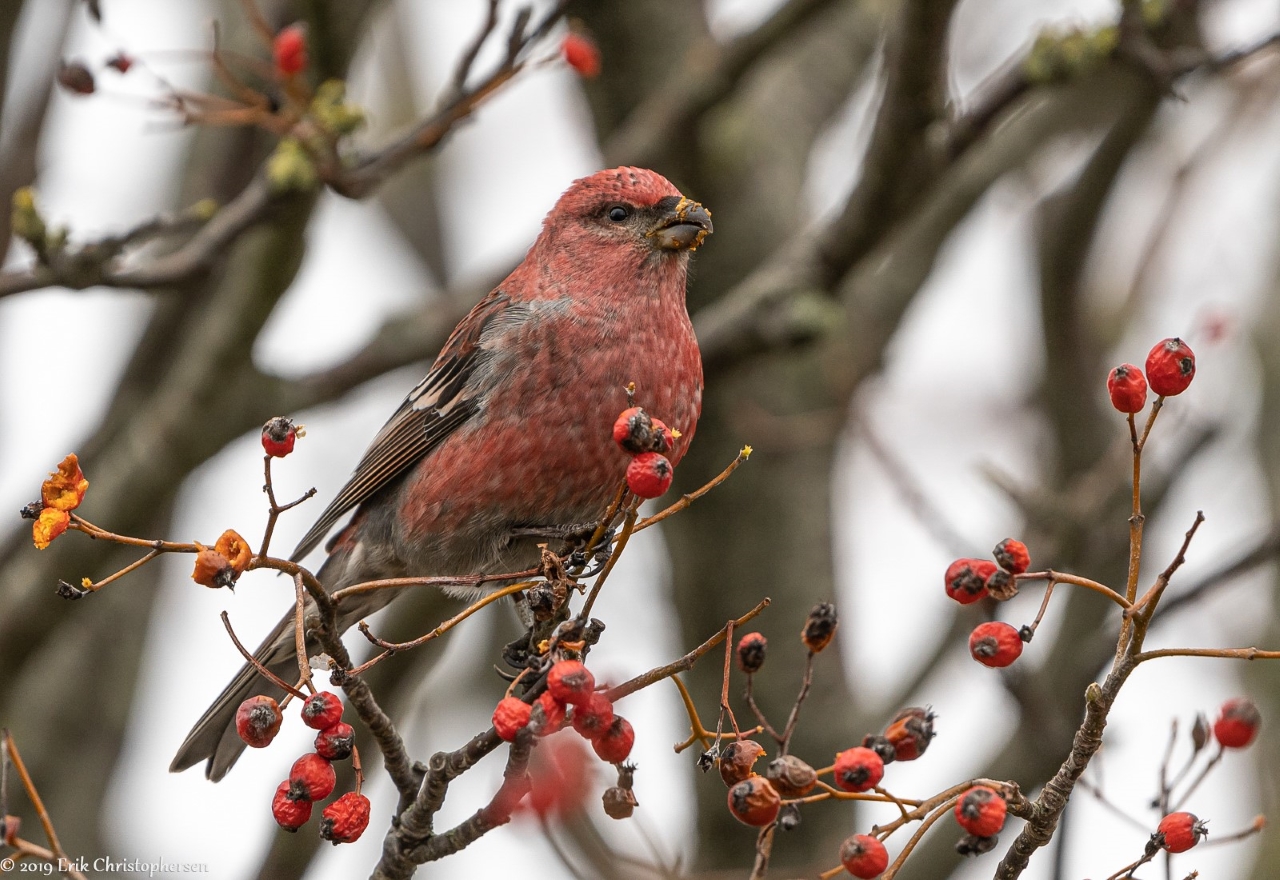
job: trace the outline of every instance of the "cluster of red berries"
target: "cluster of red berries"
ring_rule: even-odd
[[[274,417],[264,424],[261,434],[261,442],[264,450],[269,457],[280,458],[288,455],[293,451],[297,438],[305,436],[305,428],[286,417]]]
[[[948,596],[961,604],[970,604],[988,596],[1003,602],[1017,594],[1016,576],[1025,573],[1031,564],[1026,544],[1016,539],[1008,538],[998,544],[993,551],[994,560],[963,558],[952,561],[945,574],[945,588]],[[1021,655],[1024,642],[1030,640],[1032,629],[1024,627],[1020,630],[1007,623],[992,621],[978,625],[972,632],[969,641],[970,651],[975,660],[989,667],[998,668],[1009,666]]]
[[[332,692],[321,691],[311,695],[302,704],[301,714],[304,724],[318,731],[315,741],[315,752],[300,757],[292,766],[289,777],[277,787],[272,803],[272,813],[278,824],[287,831],[295,832],[311,818],[313,803],[329,797],[336,785],[336,773],[331,762],[348,759],[354,751],[354,729],[341,720],[343,708],[340,698]],[[320,836],[334,844],[356,841],[368,826],[370,815],[370,802],[363,794],[353,790],[342,795],[323,810],[320,825]],[[280,729],[283,717],[278,703],[270,696],[258,695],[245,700],[238,708],[235,721],[238,735],[250,747],[263,748],[270,744]]]
[[[1162,398],[1177,395],[1186,390],[1195,375],[1195,356],[1186,343],[1176,336],[1161,341],[1152,348],[1146,359],[1146,374],[1133,364],[1122,364],[1111,371],[1106,384],[1112,404],[1119,412],[1130,414],[1141,411],[1145,405],[1148,387]]]
[[[505,741],[512,741],[527,727],[535,736],[546,737],[568,726],[589,742],[596,755],[607,764],[621,765],[629,756],[635,740],[634,729],[628,720],[615,713],[612,702],[603,692],[597,691],[593,674],[579,660],[560,660],[553,665],[547,675],[547,689],[530,703],[514,696],[507,696],[498,703],[492,717],[494,731]],[[612,788],[605,793],[606,808],[612,818],[624,818],[630,815],[636,802],[628,787],[621,795]]]
[[[633,456],[626,472],[626,479],[629,490],[640,498],[649,499],[658,497],[667,491],[673,479],[673,467],[666,455],[672,451],[675,441],[680,435],[660,420],[651,416],[640,407],[632,407],[623,411],[613,425],[613,439],[624,451]]]

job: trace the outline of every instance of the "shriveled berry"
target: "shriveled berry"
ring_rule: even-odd
[[[274,417],[264,424],[261,434],[261,442],[265,452],[272,457],[281,458],[286,456],[292,452],[299,434],[298,428],[291,419],[284,417]]]
[[[235,720],[237,733],[246,744],[254,748],[263,748],[270,744],[280,729],[282,718],[282,714],[277,701],[267,695],[257,695],[244,700],[237,709]]]
[[[1018,591],[1017,582],[1013,574],[1001,568],[996,568],[985,581],[987,594],[997,601],[1006,601],[1017,595]]]
[[[996,834],[1003,828],[1007,811],[1007,805],[1003,797],[992,788],[985,786],[974,786],[965,792],[957,802],[954,811],[958,822],[965,831],[977,837],[989,837]]]
[[[602,797],[603,807],[606,814],[611,818],[618,820],[629,818],[633,813],[638,801],[632,789],[619,786],[610,786],[604,793]]]
[[[1247,697],[1239,697],[1228,700],[1221,706],[1219,716],[1213,726],[1214,737],[1223,748],[1243,748],[1249,745],[1256,737],[1260,729],[1261,715],[1255,703]]]
[[[731,741],[721,753],[718,760],[720,775],[727,786],[732,786],[752,776],[754,763],[763,755],[765,750],[757,742],[747,739]]]
[[[237,577],[235,570],[229,560],[215,549],[202,547],[196,555],[192,576],[193,581],[204,586],[212,588],[233,587]]]
[[[888,866],[888,853],[883,844],[874,836],[863,834],[855,834],[845,839],[840,848],[840,861],[848,873],[862,880],[869,880],[879,876]]]
[[[548,691],[557,700],[563,703],[574,705],[587,701],[593,695],[595,684],[594,675],[578,660],[562,660],[552,666],[547,679]]]
[[[370,820],[371,805],[368,798],[355,792],[347,792],[330,804],[323,811],[319,827],[320,837],[335,844],[355,842],[367,828]]]
[[[783,755],[771,761],[766,768],[766,777],[782,797],[789,798],[802,797],[814,788],[817,782],[817,773],[810,765],[794,755]]]
[[[607,733],[612,725],[614,718],[612,701],[603,693],[595,692],[585,701],[578,703],[574,708],[572,723],[573,729],[586,739],[593,740]]]
[[[1147,381],[1141,370],[1137,366],[1130,364],[1123,364],[1114,368],[1108,376],[1107,387],[1111,402],[1115,409],[1123,413],[1136,413],[1142,410],[1145,405],[1147,394]]]
[[[838,619],[835,604],[823,602],[814,606],[807,617],[802,633],[802,641],[809,650],[814,653],[820,652],[831,642],[838,626]]]
[[[297,759],[292,766],[289,779],[290,785],[290,796],[297,800],[322,800],[331,794],[336,784],[336,774],[330,762],[316,753],[309,753]]]
[[[1175,337],[1163,340],[1153,347],[1146,360],[1146,377],[1152,391],[1161,396],[1172,396],[1182,393],[1190,385],[1195,373],[1195,355],[1182,339]]]
[[[747,825],[757,827],[767,825],[775,819],[781,807],[781,796],[763,776],[753,775],[732,786],[728,793],[728,804],[730,812],[741,822]]]
[[[326,760],[333,761],[344,760],[352,755],[354,748],[354,742],[355,732],[352,726],[343,722],[339,722],[331,727],[321,731],[317,735],[314,742],[316,753]]]
[[[492,723],[495,731],[502,740],[509,742],[514,741],[518,732],[529,724],[532,710],[532,705],[512,696],[507,696],[499,702],[493,714]]]
[[[601,56],[600,51],[593,39],[585,34],[575,31],[568,34],[564,39],[561,47],[561,51],[566,63],[584,78],[593,78],[600,74],[601,68]]]
[[[635,456],[627,468],[626,477],[628,488],[638,497],[648,499],[659,497],[667,491],[673,479],[673,468],[668,459],[662,454],[655,452],[646,452]]]
[[[974,659],[986,666],[994,668],[1007,667],[1017,660],[1023,650],[1023,642],[1017,629],[1005,622],[993,621],[980,624],[973,630],[969,639],[969,649]]]
[[[290,832],[294,832],[309,820],[312,812],[312,804],[310,800],[296,799],[291,796],[291,783],[287,780],[280,783],[276,790],[272,802],[272,813],[279,826]]]
[[[615,714],[612,722],[608,729],[601,735],[592,740],[592,746],[598,757],[607,763],[618,764],[626,760],[629,756],[633,746],[635,737],[634,730],[631,724],[623,717]]]
[[[272,47],[274,64],[277,72],[285,76],[293,76],[305,69],[308,63],[306,31],[302,24],[294,24],[283,29],[275,36]]]
[[[1192,848],[1209,832],[1205,823],[1189,812],[1174,812],[1163,817],[1153,838],[1157,845],[1171,853],[1182,853]]]
[[[885,729],[884,736],[894,747],[895,760],[906,761],[914,760],[924,754],[935,734],[933,722],[936,716],[927,708],[909,707],[900,711]]]
[[[998,835],[993,835],[984,837],[971,834],[967,834],[959,839],[955,845],[956,852],[962,856],[977,856],[992,851],[998,843]]]
[[[738,667],[744,672],[750,674],[757,672],[761,669],[766,658],[767,638],[757,631],[745,635],[740,639],[736,647],[736,658]]]
[[[867,734],[863,739],[861,745],[876,752],[886,764],[893,762],[896,758],[896,751],[895,747],[885,736],[878,734]]]
[[[996,564],[989,560],[970,558],[961,558],[951,563],[945,574],[945,586],[948,596],[963,605],[974,603],[986,595],[986,580],[997,568]]]
[[[834,775],[834,785],[844,791],[855,792],[864,792],[870,790],[879,784],[884,774],[884,762],[880,755],[872,749],[858,746],[838,753],[835,758]]]
[[[561,729],[564,722],[567,706],[553,697],[549,691],[545,691],[538,699],[534,701],[529,723],[530,729],[538,736],[545,737]]]
[[[302,705],[301,714],[304,724],[312,729],[323,730],[336,724],[341,720],[343,708],[340,698],[334,693],[326,691],[319,691],[307,698]]]
[[[1026,572],[1030,565],[1029,551],[1022,541],[1012,538],[1007,538],[995,546],[993,553],[996,562],[1006,571],[1013,574],[1020,574]]]

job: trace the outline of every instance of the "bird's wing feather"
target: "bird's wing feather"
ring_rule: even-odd
[[[508,296],[496,288],[475,306],[453,331],[427,375],[410,393],[374,439],[350,479],[299,543],[290,558],[296,562],[310,552],[345,513],[367,499],[420,460],[469,419],[479,408],[478,392],[469,382],[486,356],[481,340],[486,331],[519,318],[520,307],[513,307]]]

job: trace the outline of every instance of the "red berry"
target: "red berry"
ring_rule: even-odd
[[[728,793],[728,804],[730,812],[741,822],[747,825],[757,827],[767,825],[775,819],[781,807],[781,797],[768,781],[763,776],[753,775],[732,786]]]
[[[594,691],[595,683],[593,675],[579,660],[563,660],[554,664],[548,674],[547,684],[549,693],[559,702],[574,705],[582,703],[590,699]]]
[[[1238,697],[1226,701],[1222,706],[1213,727],[1214,736],[1223,748],[1244,748],[1254,740],[1259,730],[1261,722],[1261,715],[1256,705],[1248,697]]]
[[[237,733],[246,744],[254,748],[262,748],[270,744],[280,729],[282,716],[278,703],[271,697],[264,695],[258,695],[244,700],[237,709],[235,720]]]
[[[840,847],[840,860],[845,869],[853,876],[865,880],[877,877],[885,870],[888,864],[888,856],[886,848],[877,838],[863,833],[847,837]]]
[[[602,693],[592,693],[589,699],[575,706],[572,719],[572,727],[585,739],[592,740],[604,735],[612,725],[614,717],[612,701]]]
[[[571,32],[564,39],[561,49],[565,62],[584,78],[593,78],[599,74],[601,69],[601,54],[596,44],[592,38],[584,34],[576,32]]]
[[[764,754],[764,749],[757,742],[747,739],[731,741],[721,753],[718,760],[718,766],[722,779],[727,786],[732,786],[752,776],[754,763]]]
[[[632,725],[623,717],[615,714],[612,722],[608,729],[601,735],[592,740],[592,746],[598,757],[607,763],[618,764],[626,760],[633,747],[635,735]]]
[[[563,817],[581,812],[591,791],[590,756],[580,741],[570,737],[556,737],[534,751],[529,767],[530,786],[529,806],[541,816],[555,814]]]
[[[1195,355],[1182,339],[1175,337],[1166,339],[1157,344],[1149,353],[1146,362],[1146,370],[1147,380],[1152,391],[1161,396],[1173,396],[1181,393],[1190,385],[1195,373]]]
[[[317,754],[324,759],[331,761],[344,760],[352,755],[354,747],[354,731],[353,726],[340,722],[319,732],[315,738],[314,745]]]
[[[989,560],[970,558],[962,558],[952,562],[945,573],[945,586],[948,596],[963,605],[972,604],[987,594],[986,579],[997,570],[996,564]]]
[[[298,429],[290,418],[283,417],[275,417],[264,424],[261,434],[261,440],[264,450],[269,456],[279,458],[285,457],[293,451],[298,433]]]
[[[529,724],[532,710],[532,705],[512,696],[508,696],[501,700],[495,709],[492,718],[493,727],[501,739],[509,742],[514,741],[518,732]]]
[[[673,450],[675,442],[675,433],[661,419],[651,418],[652,430],[650,450],[668,454]]]
[[[615,421],[612,432],[614,441],[625,451],[633,455],[648,451],[653,428],[652,418],[640,407],[630,407],[622,412]]]
[[[319,827],[320,837],[336,844],[355,842],[369,825],[371,805],[369,799],[362,794],[347,792],[330,804],[323,811]]]
[[[275,37],[273,43],[273,60],[277,72],[284,76],[292,76],[304,70],[308,63],[306,32],[302,24],[295,24],[282,29]]]
[[[879,784],[884,774],[884,762],[880,755],[870,748],[858,746],[838,753],[835,758],[834,775],[834,783],[836,787],[849,792],[864,792],[870,790]]]
[[[1007,804],[998,792],[986,786],[974,786],[965,792],[956,803],[955,814],[958,822],[965,831],[978,837],[989,837],[995,835],[1003,828],[1007,811]]]
[[[973,658],[984,665],[994,668],[1001,668],[1009,666],[1020,657],[1024,644],[1017,629],[1004,622],[994,621],[980,624],[973,631],[969,639],[969,649]]]
[[[566,711],[566,704],[555,699],[550,691],[546,691],[534,702],[529,722],[529,726],[537,736],[547,736],[561,729],[564,722]]]
[[[1191,849],[1208,833],[1206,823],[1189,812],[1175,812],[1165,816],[1159,824],[1157,832],[1153,837],[1159,846],[1171,853],[1180,853]]]
[[[924,754],[934,735],[933,723],[935,716],[928,708],[910,707],[900,711],[886,728],[883,737],[894,747],[894,760],[905,761],[913,760]]]
[[[311,801],[304,799],[300,800],[292,797],[290,781],[285,781],[280,783],[276,790],[272,803],[272,814],[279,825],[287,831],[294,832],[309,820],[312,810]]]
[[[336,774],[330,762],[316,753],[309,753],[299,758],[292,766],[289,779],[290,787],[290,796],[297,800],[322,800],[331,794],[336,784]]]
[[[767,645],[767,639],[760,632],[753,632],[745,635],[740,639],[736,647],[736,656],[737,664],[742,671],[749,674],[759,671],[765,661]]]
[[[1123,364],[1111,370],[1106,383],[1113,407],[1123,413],[1136,413],[1144,408],[1147,395],[1147,382],[1142,372],[1137,366],[1130,364]]]
[[[340,698],[334,693],[326,691],[319,691],[306,699],[302,705],[301,714],[304,724],[313,729],[322,730],[332,727],[341,720],[343,709]]]
[[[995,560],[1003,569],[1012,574],[1020,574],[1026,572],[1031,564],[1028,549],[1022,541],[1012,538],[1007,538],[998,544],[994,549],[993,553]]]
[[[655,498],[665,493],[670,486],[673,478],[673,469],[668,459],[662,454],[655,452],[645,452],[634,457],[628,467],[626,473],[626,479],[629,489],[637,496],[648,499]]]

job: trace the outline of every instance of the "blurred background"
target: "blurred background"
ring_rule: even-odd
[[[1081,715],[1083,689],[1110,663],[1118,622],[1109,602],[1061,587],[1035,640],[1010,671],[986,670],[967,657],[966,634],[984,617],[1030,623],[1040,589],[1002,606],[954,606],[941,590],[946,563],[1015,534],[1029,543],[1034,563],[1120,584],[1127,555],[1127,429],[1105,398],[1106,370],[1180,334],[1198,353],[1197,381],[1165,409],[1148,450],[1146,584],[1166,565],[1198,509],[1207,516],[1149,641],[1150,646],[1277,646],[1274,494],[1280,487],[1280,226],[1280,52],[1229,58],[1280,31],[1274,0],[1161,0],[1143,5],[1147,29],[1115,42],[1115,0],[633,0],[624,4],[574,1],[567,11],[601,46],[602,74],[584,81],[556,59],[563,26],[535,51],[537,60],[444,141],[359,202],[328,192],[290,198],[233,240],[210,269],[151,290],[46,287],[0,298],[0,509],[16,513],[65,453],[78,452],[91,485],[82,513],[114,531],[210,543],[227,527],[256,540],[265,521],[258,426],[285,413],[307,424],[308,436],[274,472],[282,500],[315,485],[319,498],[281,520],[274,547],[290,547],[341,485],[377,429],[423,372],[455,320],[519,260],[557,196],[574,178],[620,163],[652,166],[715,212],[716,234],[696,256],[688,302],[705,351],[705,414],[676,484],[684,492],[712,477],[748,442],[757,453],[724,487],[631,544],[597,611],[609,627],[592,660],[598,676],[617,681],[681,654],[767,595],[774,604],[757,622],[773,651],[756,693],[773,718],[783,719],[800,681],[799,626],[812,603],[834,599],[842,610],[837,654],[824,654],[793,751],[820,767],[907,704],[933,705],[940,735],[922,760],[892,766],[885,782],[901,797],[923,797],[974,774],[1014,779],[1031,791],[1059,767]],[[248,574],[234,594],[195,587],[187,558],[166,559],[74,605],[54,596],[56,581],[102,576],[133,558],[71,534],[39,554],[15,515],[0,546],[0,722],[12,729],[70,854],[203,863],[215,878],[364,877],[376,861],[395,793],[373,772],[374,823],[359,843],[335,849],[274,828],[269,797],[310,738],[288,723],[277,746],[248,754],[222,784],[165,772],[181,737],[240,663],[217,617],[226,608],[244,642],[257,642],[293,597],[287,581]],[[225,47],[266,58],[236,1],[101,0],[101,25],[79,1],[8,0],[0,5],[0,199],[32,183],[46,218],[89,242],[207,197],[232,203],[275,145],[263,131],[184,127],[154,101],[166,88],[214,90],[207,58],[216,19]],[[1104,877],[1136,858],[1159,817],[1149,807],[1174,718],[1181,761],[1193,715],[1248,692],[1268,718],[1259,747],[1230,755],[1187,805],[1222,837],[1275,810],[1280,792],[1280,666],[1174,658],[1142,667],[1124,690],[1089,778],[1112,806],[1077,790],[1055,844],[1033,859],[1028,879]],[[446,878],[495,877],[522,863],[545,877],[747,876],[755,835],[725,811],[723,784],[670,747],[688,734],[676,689],[662,685],[619,705],[637,726],[637,817],[612,823],[597,808],[549,833],[526,816],[421,874]],[[315,76],[343,76],[370,120],[356,142],[371,151],[434,109],[488,10],[484,0],[263,0],[272,25],[309,21]],[[517,627],[509,609],[492,608],[437,644],[379,666],[371,679],[419,759],[483,730],[503,685],[490,668]],[[775,845],[775,876],[812,876],[837,864],[838,841],[894,813],[825,803]],[[1175,871],[1228,880],[1275,877],[1280,833],[1178,856]],[[902,878],[991,877],[997,856],[962,862],[943,822],[910,860]],[[472,813],[498,785],[502,761],[493,757],[454,786],[440,821],[450,825]],[[374,629],[391,639],[422,634],[458,606],[425,593]],[[52,86],[59,60],[80,60],[97,73],[98,93],[76,97]],[[687,677],[705,717],[713,715],[721,678],[715,661]],[[4,228],[5,272],[23,273],[34,256]],[[122,77],[102,64],[120,49],[144,62]],[[501,60],[500,35],[480,51],[475,78]],[[28,838],[38,825],[12,790]],[[502,2],[499,35],[517,10]]]

